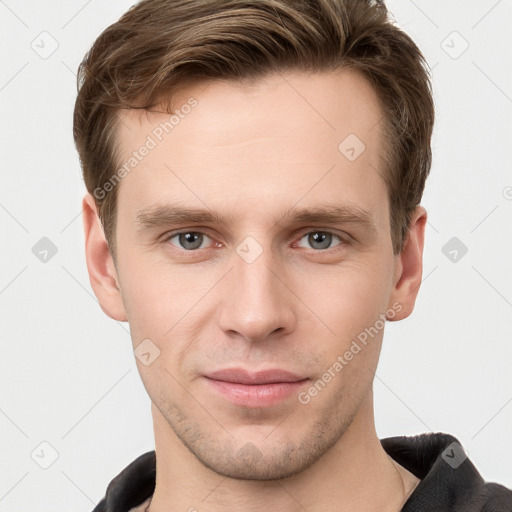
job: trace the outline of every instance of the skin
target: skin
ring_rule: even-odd
[[[218,510],[259,511],[266,505],[274,511],[366,510],[397,511],[419,480],[392,460],[381,447],[374,426],[372,385],[385,329],[380,330],[307,405],[300,402],[295,394],[273,406],[251,408],[231,403],[209,385],[203,373],[239,365],[252,371],[279,367],[308,378],[306,392],[349,347],[357,335],[394,310],[393,322],[411,314],[421,282],[426,211],[421,205],[414,211],[407,240],[401,255],[393,256],[389,220],[389,201],[385,184],[380,106],[372,86],[355,71],[343,70],[321,74],[287,73],[272,75],[246,86],[223,80],[186,86],[172,98],[176,109],[193,96],[199,103],[118,185],[117,262],[111,257],[91,194],[83,202],[87,263],[91,284],[103,310],[114,319],[129,322],[134,348],[148,338],[161,352],[148,367],[136,360],[141,378],[152,401],[157,467],[156,487],[150,511]],[[124,162],[170,114],[122,111],[117,135],[120,159]],[[356,206],[369,212],[375,230],[350,222],[290,222],[284,215],[292,208],[322,207],[328,204]],[[178,202],[180,207],[207,209],[225,217],[225,223],[168,222],[148,227],[137,222],[141,211]],[[356,134],[367,148],[351,162],[337,148],[349,133]],[[254,262],[248,263],[235,250],[250,235],[263,250]],[[205,234],[199,249],[187,250],[175,233],[181,231]],[[328,232],[326,246],[307,235]]]

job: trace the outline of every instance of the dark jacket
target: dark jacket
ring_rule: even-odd
[[[485,483],[475,467],[467,457],[457,439],[450,435],[439,433],[432,433],[409,437],[402,436],[383,439],[381,443],[386,452],[398,463],[421,480],[402,508],[403,512],[512,512],[512,491],[501,485],[493,483]],[[132,508],[142,503],[152,495],[155,486],[156,464],[155,452],[151,451],[139,457],[124,469],[108,486],[105,498],[94,508],[93,512],[127,512]]]

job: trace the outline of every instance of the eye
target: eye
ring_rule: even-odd
[[[343,244],[349,243],[339,235],[330,232],[324,231],[312,231],[302,236],[298,243],[299,246],[304,247],[306,246],[301,245],[301,241],[305,239],[311,248],[318,250],[323,250],[327,249]],[[339,243],[331,245],[334,239],[339,239]]]
[[[192,251],[197,249],[204,248],[203,244],[205,240],[209,240],[209,237],[204,234],[200,232],[187,231],[169,235],[166,240],[179,249],[183,249],[188,251]],[[172,242],[176,238],[177,243]]]

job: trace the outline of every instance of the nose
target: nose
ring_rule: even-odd
[[[222,295],[219,318],[219,325],[221,329],[232,337],[237,335],[248,341],[255,341],[264,340],[271,336],[281,336],[294,331],[297,320],[295,308],[296,304],[289,277],[286,275],[284,263],[278,261],[273,256],[270,248],[265,248],[255,261],[246,260],[236,253],[233,256],[233,268],[222,282]]]

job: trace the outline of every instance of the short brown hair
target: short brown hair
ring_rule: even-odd
[[[378,96],[383,114],[382,124],[386,150],[384,176],[389,194],[391,237],[395,256],[402,251],[412,214],[421,199],[431,164],[431,138],[434,120],[434,108],[429,69],[422,54],[411,38],[395,25],[382,0],[360,0],[144,0],[134,6],[100,35],[80,65],[78,76],[78,94],[75,107],[73,133],[88,191],[92,194],[115,174],[118,166],[115,137],[118,112],[122,109],[151,109],[163,103],[169,105],[172,94],[182,84],[214,79],[227,79],[244,82],[285,70],[319,72],[347,68],[356,69],[369,80]],[[102,198],[95,198],[108,243],[115,258],[116,187]]]

